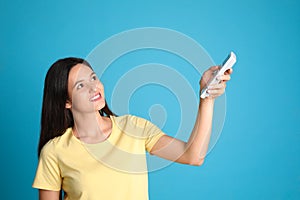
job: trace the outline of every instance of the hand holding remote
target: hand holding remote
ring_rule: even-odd
[[[200,97],[204,99],[205,98],[209,96],[209,94],[207,92],[209,86],[213,85],[218,83],[220,81],[216,78],[224,74],[228,69],[232,68],[232,67],[236,62],[236,55],[232,52],[230,52],[230,53],[223,63],[220,67],[220,69],[215,72],[212,78],[208,81],[207,85],[203,88],[201,92]]]

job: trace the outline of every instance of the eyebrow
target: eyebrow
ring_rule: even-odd
[[[76,88],[74,87],[79,83],[85,81],[83,80],[79,80],[75,82],[72,88]],[[90,74],[90,77],[96,74],[97,73],[93,72]]]

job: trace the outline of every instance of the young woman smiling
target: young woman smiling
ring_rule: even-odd
[[[57,61],[52,65],[47,73],[45,81],[41,121],[41,130],[38,151],[39,161],[33,187],[39,189],[39,199],[44,200],[57,200],[61,198],[61,191],[64,191],[64,199],[82,199],[97,200],[102,199],[111,200],[148,200],[148,178],[146,162],[146,151],[153,155],[169,160],[180,163],[199,166],[203,163],[209,143],[212,123],[214,103],[215,98],[223,94],[226,86],[226,81],[230,80],[231,70],[227,71],[223,76],[218,77],[220,83],[210,87],[208,91],[209,97],[200,100],[197,116],[193,130],[188,141],[182,141],[167,135],[152,123],[142,118],[130,115],[116,116],[108,107],[105,100],[104,87],[87,61],[79,58],[65,58]],[[200,81],[201,90],[219,67],[215,66],[208,69],[203,75]]]

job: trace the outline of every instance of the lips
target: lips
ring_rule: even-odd
[[[93,102],[97,101],[101,99],[101,95],[102,94],[98,93],[91,98],[90,99],[91,102]]]

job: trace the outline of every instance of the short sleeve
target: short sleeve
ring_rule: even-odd
[[[50,141],[43,147],[40,156],[37,169],[35,178],[32,187],[35,188],[48,190],[59,191],[61,188],[61,183],[62,181],[58,160],[55,153],[54,144]]]
[[[146,149],[149,153],[153,147],[156,143],[165,133],[158,127],[151,122],[147,120],[146,121],[145,131],[148,137],[147,136],[145,143]]]

